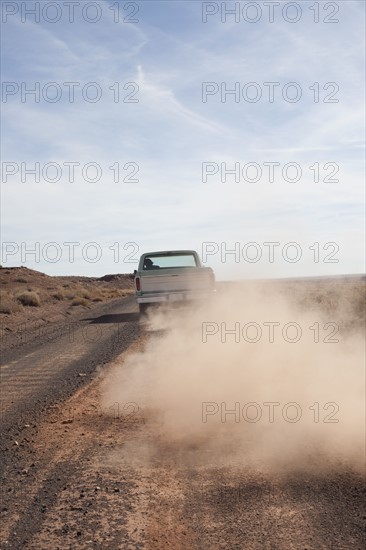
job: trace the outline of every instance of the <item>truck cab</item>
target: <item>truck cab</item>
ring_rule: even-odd
[[[135,280],[136,296],[140,311],[144,313],[149,306],[174,302],[182,303],[194,300],[206,299],[215,292],[215,279],[213,270],[209,267],[202,267],[200,259],[196,251],[192,250],[174,250],[172,251],[161,251],[145,253],[140,258],[138,269],[135,273]]]

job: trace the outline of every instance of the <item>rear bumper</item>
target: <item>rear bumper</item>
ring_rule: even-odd
[[[148,303],[161,303],[182,302],[196,300],[206,300],[215,295],[216,291],[215,289],[207,291],[181,291],[162,293],[149,294],[147,293],[142,296],[137,296],[137,304]]]

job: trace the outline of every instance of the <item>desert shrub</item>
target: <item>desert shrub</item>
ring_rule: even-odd
[[[77,294],[82,297],[88,300],[92,299],[91,298],[91,295],[89,291],[89,290],[86,289],[81,287],[81,288],[78,289]]]
[[[66,294],[66,298],[70,300],[72,300],[75,298],[83,298],[87,300],[91,300],[91,295],[88,289],[85,288],[78,284],[76,284],[72,286]]]
[[[52,295],[53,298],[59,301],[61,301],[65,299],[65,294],[62,288],[58,288]]]
[[[8,293],[1,292],[0,295],[0,313],[9,315],[13,313],[15,313],[21,309],[21,307],[19,303],[15,300],[13,296]]]
[[[4,305],[6,306],[3,306],[5,310],[9,311],[9,313],[7,314],[11,315],[21,311],[21,306],[17,301],[13,300],[12,300],[8,302],[9,303]]]
[[[5,314],[11,314],[12,312],[11,302],[7,300],[2,300],[0,303],[0,313]]]
[[[104,297],[108,300],[111,299],[119,297],[124,297],[127,293],[128,292],[124,289],[105,289],[103,292]]]
[[[16,306],[19,310],[20,309],[20,305],[16,302],[15,302],[14,298],[8,291],[0,290],[0,313],[5,314],[10,314],[16,311]]]
[[[32,291],[26,291],[19,293],[16,295],[16,299],[23,305],[25,306],[38,307],[41,305],[40,297],[39,296],[36,292]]]
[[[79,288],[76,286],[74,286],[68,285],[68,289],[65,294],[65,296],[68,300],[72,300],[78,296],[79,296]]]
[[[78,296],[77,296],[73,298],[71,304],[73,306],[80,306],[78,305],[87,306],[88,304],[88,300],[82,297]]]
[[[103,294],[97,289],[98,290],[94,290],[94,292],[92,294],[91,298],[93,302],[102,302],[103,300]]]

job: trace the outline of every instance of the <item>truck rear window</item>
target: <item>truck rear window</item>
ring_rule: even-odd
[[[166,269],[188,267],[197,267],[195,256],[192,254],[185,254],[183,255],[179,255],[157,256],[154,255],[150,256],[146,256],[144,260],[143,270]]]

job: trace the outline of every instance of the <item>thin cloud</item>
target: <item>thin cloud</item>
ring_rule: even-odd
[[[223,126],[214,122],[187,108],[175,97],[173,90],[164,87],[154,82],[151,76],[147,76],[141,65],[137,66],[137,82],[141,89],[143,94],[154,108],[158,108],[163,111],[183,118],[193,125],[212,132],[222,134],[224,131],[226,135],[229,130]]]
[[[356,2],[350,10],[344,8],[340,25],[277,22],[273,24],[222,24],[219,17],[205,25],[201,23],[200,5],[189,2],[173,2],[159,17],[155,7],[167,5],[145,2],[136,25],[114,25],[112,10],[104,10],[102,20],[93,26],[77,21],[73,24],[38,25],[30,21],[24,24],[14,17],[6,28],[4,73],[9,81],[25,81],[30,89],[35,81],[58,81],[99,82],[103,89],[102,100],[92,105],[79,98],[75,103],[22,102],[18,96],[3,104],[4,134],[9,137],[3,145],[3,160],[17,162],[97,162],[105,169],[100,183],[90,184],[78,179],[71,183],[64,177],[56,184],[13,181],[3,185],[3,202],[5,209],[3,240],[42,240],[44,235],[58,242],[80,240],[138,241],[140,248],[199,247],[202,241],[295,240],[301,235],[308,241],[338,239],[347,251],[346,263],[337,267],[343,271],[360,271],[363,255],[361,239],[354,238],[360,228],[362,166],[363,56],[360,46],[361,4]],[[308,171],[298,185],[280,181],[271,184],[263,179],[256,183],[228,181],[202,182],[202,162],[228,163],[298,162]],[[297,81],[310,96],[296,104],[287,104],[281,96],[271,105],[264,99],[256,104],[232,101],[222,102],[220,93],[203,104],[201,94],[202,82],[226,83],[228,89],[236,82]],[[340,86],[339,104],[314,103],[309,87],[314,81],[324,82],[335,80]],[[340,164],[340,182],[336,184],[314,183],[308,166],[332,161]],[[122,167],[128,160],[139,164],[138,183],[114,182],[110,166],[117,161]],[[109,87],[117,82],[122,92],[125,82],[135,82],[139,85],[138,103],[114,102]],[[103,274],[103,270],[115,271],[124,268],[107,262],[102,265],[62,265],[63,272],[83,272]],[[227,266],[226,278],[242,275],[246,267],[233,265]],[[335,266],[312,264],[306,274],[328,269],[331,273]],[[57,271],[61,266],[38,265],[40,269]],[[180,14],[193,25],[180,25]],[[292,267],[284,264],[281,274],[286,275]]]

